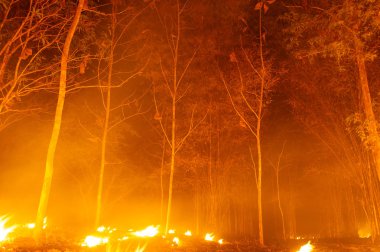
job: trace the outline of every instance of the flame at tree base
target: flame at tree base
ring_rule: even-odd
[[[302,246],[301,247],[297,252],[311,252],[314,248],[313,244],[312,246],[309,240],[308,243]]]

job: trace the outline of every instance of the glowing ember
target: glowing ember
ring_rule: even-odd
[[[185,233],[186,236],[191,236],[192,234],[190,230],[187,230]]]
[[[107,229],[103,226],[101,226],[97,228],[97,232],[103,232]]]
[[[186,236],[192,236],[192,232],[189,230],[188,230],[183,234]]]
[[[128,236],[124,236],[118,239],[120,241],[124,241],[129,239],[129,237]]]
[[[16,225],[9,227],[5,227],[5,226],[9,220],[9,216],[8,218],[6,215],[0,217],[0,242],[3,242],[9,239],[8,236],[17,226]]]
[[[180,241],[178,237],[174,237],[173,239],[173,243],[177,245],[178,247],[180,243]]]
[[[215,236],[214,237],[213,233],[206,233],[205,238],[203,238],[207,241],[213,241]]]
[[[175,230],[171,229],[167,232],[170,234],[174,234],[175,232]]]
[[[368,226],[364,226],[366,227],[363,227],[358,230],[358,234],[359,238],[367,238],[371,237],[371,233],[372,233],[370,228]]]
[[[104,244],[108,243],[109,239],[108,237],[99,237],[93,236],[89,235],[91,236],[87,236],[82,244],[82,246],[89,247],[95,247]]]
[[[141,237],[152,237],[156,236],[159,232],[159,226],[149,226],[143,230],[134,232],[133,234],[136,236]]]
[[[223,243],[223,239],[219,239],[218,242],[221,246]]]
[[[297,252],[311,252],[313,250],[314,246],[310,244],[310,241],[308,241],[308,243],[302,246],[301,247]]]
[[[47,217],[44,217],[43,222],[43,229],[46,229],[47,227]]]
[[[24,226],[29,229],[34,229],[35,227],[35,223],[29,223]]]

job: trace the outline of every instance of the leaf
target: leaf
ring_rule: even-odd
[[[86,63],[82,62],[80,64],[80,72],[79,70],[80,74],[84,74],[85,72],[85,64]]]
[[[32,51],[33,52],[31,48],[26,48],[25,51],[26,55],[28,56],[32,55]]]
[[[241,119],[239,122],[239,125],[244,128],[247,128],[247,126],[245,122],[243,122],[245,121]]]
[[[154,116],[154,118],[157,122],[158,121],[162,120],[162,116],[160,115],[158,111],[157,110]]]
[[[264,13],[266,13],[268,11],[269,7],[265,4],[263,5],[264,7]]]
[[[260,10],[262,8],[263,4],[263,1],[262,3],[261,1],[257,3],[254,8],[256,10]]]
[[[235,52],[231,52],[233,53],[230,53],[229,58],[230,62],[237,63],[238,63],[237,58]]]

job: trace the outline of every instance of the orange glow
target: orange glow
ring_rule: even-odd
[[[0,217],[0,242],[3,242],[9,239],[8,235],[13,232],[17,225],[14,225],[9,227],[5,227],[10,218],[5,215],[4,215]]]
[[[207,241],[213,241],[215,237],[213,233],[206,233],[205,237],[203,238]]]
[[[223,239],[219,239],[218,242],[221,246],[224,242]]]
[[[152,237],[156,236],[159,232],[159,226],[155,226],[151,225],[152,226],[149,226],[143,230],[134,232],[133,234],[136,236],[141,237]]]
[[[183,234],[186,236],[192,236],[192,232],[189,230],[188,230]]]
[[[109,242],[109,238],[107,237],[99,237],[90,235],[88,236],[87,236],[82,244],[82,246],[87,247],[95,247],[100,245],[105,244]]]
[[[314,246],[310,244],[310,241],[308,241],[308,243],[302,246],[301,247],[297,252],[311,252],[313,250]]]
[[[371,228],[367,225],[363,227],[358,230],[358,234],[359,238],[367,238],[371,237]]]

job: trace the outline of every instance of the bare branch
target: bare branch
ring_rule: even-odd
[[[232,103],[233,108],[240,119],[245,123],[246,127],[248,127],[249,131],[256,137],[257,137],[257,135],[255,131],[250,124],[239,110],[238,110],[236,105],[228,88],[225,80],[220,70],[219,69],[220,75],[220,77],[225,87],[227,92],[230,99],[231,105]]]

